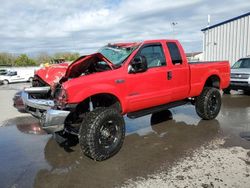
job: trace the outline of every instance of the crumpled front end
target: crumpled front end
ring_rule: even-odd
[[[55,105],[53,100],[47,99],[39,99],[34,97],[35,95],[40,94],[45,94],[50,92],[50,87],[30,87],[32,88],[27,88],[23,90],[20,94],[22,102],[24,106],[25,111],[31,114],[40,120],[41,127],[48,133],[53,133],[61,131],[64,129],[64,124],[65,120],[69,114],[70,112],[71,111],[58,110],[54,109]]]

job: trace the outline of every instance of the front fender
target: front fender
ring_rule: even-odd
[[[68,96],[68,103],[73,103],[77,104],[94,95],[101,94],[110,94],[116,97],[119,101],[121,105],[122,111],[124,111],[125,101],[121,99],[125,98],[122,95],[123,92],[120,91],[119,92],[117,87],[107,84],[94,84],[94,85],[79,89],[78,91],[74,91],[70,90],[67,92]]]

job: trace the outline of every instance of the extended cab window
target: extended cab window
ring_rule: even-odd
[[[158,44],[154,45],[147,45],[143,47],[137,55],[137,56],[142,55],[140,56],[145,56],[146,60],[147,60],[148,68],[155,67],[163,66],[166,65],[166,62],[164,54],[162,47],[162,45]]]
[[[174,65],[181,64],[182,64],[182,59],[178,46],[177,47],[176,43],[172,42],[168,42],[167,44],[168,50],[169,50],[172,61],[172,62]]]

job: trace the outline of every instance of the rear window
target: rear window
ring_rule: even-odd
[[[172,62],[174,65],[181,64],[182,64],[183,60],[182,62],[182,58],[178,47],[176,44],[177,43],[172,42],[168,42],[167,44],[168,50],[169,50],[172,61]]]

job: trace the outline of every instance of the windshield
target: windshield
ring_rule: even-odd
[[[246,59],[241,59],[236,62],[232,67],[233,69],[246,68],[250,68],[250,58]]]
[[[115,65],[119,65],[123,63],[123,61],[137,48],[135,47],[123,47],[115,46],[111,46],[107,45],[109,46],[105,46],[98,51]]]

